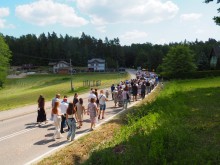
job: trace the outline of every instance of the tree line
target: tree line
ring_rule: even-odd
[[[57,62],[61,60],[69,61],[71,59],[73,66],[87,66],[88,59],[97,58],[101,58],[106,60],[106,64],[107,68],[127,67],[134,68],[140,66],[143,68],[150,70],[157,70],[161,67],[157,67],[162,63],[163,59],[171,48],[178,45],[184,45],[188,47],[193,52],[194,56],[194,61],[196,66],[198,70],[209,70],[209,55],[211,50],[213,46],[220,45],[220,43],[214,39],[210,39],[204,42],[197,40],[193,42],[186,41],[177,43],[178,42],[161,45],[157,44],[154,45],[148,42],[141,44],[133,44],[129,46],[121,46],[118,37],[110,40],[106,37],[104,41],[90,36],[82,33],[81,37],[73,37],[68,35],[62,36],[63,35],[58,36],[54,31],[51,35],[49,32],[46,36],[44,33],[38,36],[31,34],[24,35],[18,38],[11,36],[4,36],[5,40],[9,47],[12,53],[12,58],[10,62],[11,65],[16,66],[24,64],[32,64],[36,66],[47,66],[51,62]]]

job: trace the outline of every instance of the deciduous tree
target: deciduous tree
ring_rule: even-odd
[[[218,25],[220,25],[220,16],[215,16],[213,19],[216,23]],[[208,3],[214,1],[212,0],[205,0],[205,3]],[[220,13],[220,8],[217,9],[218,13]],[[217,3],[220,3],[220,0],[217,0]]]
[[[178,45],[171,48],[168,53],[163,59],[162,68],[162,75],[169,77],[179,77],[181,74],[190,72],[195,71],[196,67],[195,63],[194,62],[194,55],[192,51],[190,50],[188,46],[180,45]]]
[[[7,75],[7,72],[9,67],[9,63],[11,56],[11,51],[10,51],[8,46],[5,42],[2,35],[0,35],[0,87],[2,87]]]

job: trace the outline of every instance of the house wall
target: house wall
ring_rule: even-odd
[[[58,73],[60,68],[65,68],[69,67],[69,66],[63,63],[57,63],[57,64],[53,66],[53,73]]]
[[[91,69],[93,69],[95,71],[105,71],[105,64],[101,63],[90,63],[92,64],[88,64],[88,68]]]

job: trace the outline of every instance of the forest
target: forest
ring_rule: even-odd
[[[89,35],[82,33],[81,37],[72,37],[67,34],[64,36],[60,35],[58,36],[55,32],[51,33],[48,32],[48,34],[43,33],[38,36],[31,34],[23,35],[18,38],[11,36],[3,36],[10,49],[12,53],[12,57],[10,63],[11,66],[17,66],[25,64],[32,64],[35,66],[48,66],[49,62],[57,62],[61,60],[69,61],[71,59],[73,67],[78,66],[87,66],[87,61],[93,58],[101,58],[106,60],[106,68],[113,68],[124,67],[135,68],[140,66],[149,70],[150,71],[154,70],[156,71],[161,67],[157,67],[162,63],[163,59],[169,51],[171,47],[175,46],[182,45],[188,46],[194,55],[194,61],[198,70],[210,70],[209,61],[209,57],[211,49],[215,46],[220,45],[220,42],[215,40],[211,38],[206,41],[201,41],[195,40],[194,42],[184,41],[160,45],[147,42],[142,44],[136,44],[121,46],[119,38],[109,39],[107,37],[103,40],[94,38]]]

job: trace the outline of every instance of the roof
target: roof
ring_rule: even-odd
[[[94,58],[90,60],[88,60],[88,63],[91,63],[96,61],[101,63],[105,63],[105,60],[100,58]]]

